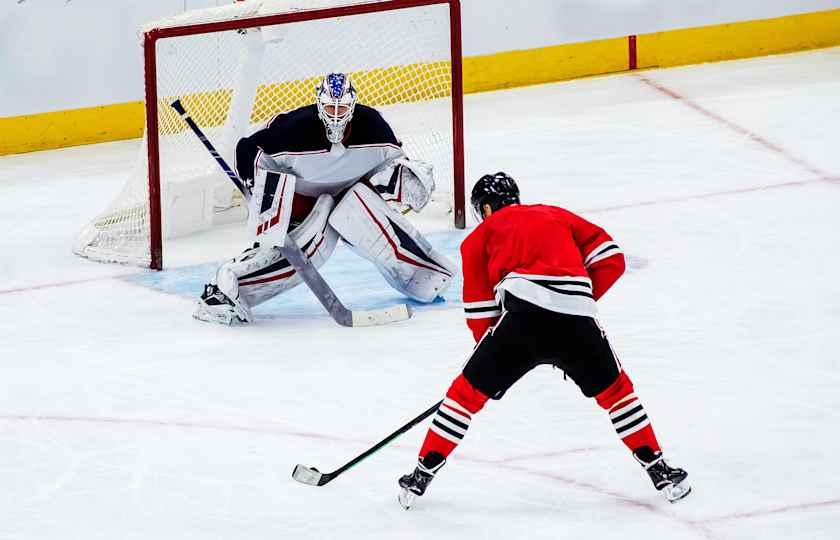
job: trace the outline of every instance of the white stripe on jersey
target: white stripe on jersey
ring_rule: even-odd
[[[524,274],[516,272],[510,272],[502,279],[515,278],[522,278],[532,280],[561,281],[578,282],[582,285],[587,286],[591,289],[591,280],[589,277],[581,276],[566,276],[548,275],[528,274]]]
[[[588,268],[590,266],[608,257],[621,253],[623,252],[614,241],[610,240],[602,243],[591,251],[584,259],[584,266]]]
[[[470,312],[465,313],[465,319],[479,319],[497,317],[501,315],[501,310],[493,310],[491,311],[485,311],[473,313],[468,313]]]
[[[597,314],[597,308],[591,292],[591,281],[587,278],[576,276],[540,276],[509,273],[496,287],[496,295],[503,302],[503,294],[506,290],[518,298],[545,309],[555,312],[594,318]],[[575,283],[561,283],[565,281],[571,281]],[[543,284],[537,283],[539,279]]]
[[[464,309],[482,308],[487,307],[492,307],[497,306],[496,300],[487,300],[489,301],[465,302],[463,305]]]
[[[479,319],[497,317],[501,315],[501,309],[496,300],[486,300],[488,301],[464,302],[465,318],[470,319]]]

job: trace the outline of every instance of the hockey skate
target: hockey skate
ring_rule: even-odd
[[[691,487],[687,481],[687,472],[680,468],[675,468],[668,465],[663,458],[661,452],[655,452],[645,445],[634,452],[635,459],[644,467],[654,486],[658,491],[662,491],[669,502],[674,503],[686,497],[691,491]]]
[[[436,452],[431,452],[423,458],[419,460],[416,468],[412,473],[402,476],[398,481],[401,490],[398,496],[398,500],[401,506],[406,510],[410,509],[417,497],[423,495],[436,474],[445,463],[446,459],[440,454]]]
[[[212,322],[229,325],[236,323],[246,323],[251,321],[251,313],[247,306],[241,302],[232,300],[219,289],[217,285],[213,284],[207,284],[203,293],[197,303],[193,316],[196,319],[208,322]]]

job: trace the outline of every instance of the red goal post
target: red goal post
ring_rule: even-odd
[[[327,72],[320,67],[334,61],[334,71],[349,71],[359,86],[360,102],[382,109],[410,156],[434,163],[438,187],[447,199],[453,225],[463,229],[465,222],[462,60],[459,0],[383,0],[349,4],[344,0],[250,0],[262,8],[280,5],[279,12],[244,14],[218,9],[209,16],[185,14],[148,27],[143,34],[146,124],[145,143],[139,169],[147,169],[134,186],[126,185],[117,200],[84,231],[73,251],[93,259],[163,268],[163,239],[196,230],[195,223],[178,224],[187,187],[195,185],[193,168],[211,178],[217,192],[221,175],[191,145],[168,105],[176,96],[182,100],[228,159],[233,139],[245,135],[276,114],[315,100],[313,80]],[[251,49],[273,47],[280,52],[252,61],[250,51],[237,59],[225,57],[225,46],[215,36],[230,36],[236,33],[257,44]],[[243,85],[224,78],[239,70],[256,69],[257,77],[245,76]],[[145,175],[147,179],[147,202],[139,184]],[[245,112],[243,120],[231,120],[238,108]],[[404,126],[395,125],[391,117],[405,116]],[[176,176],[190,180],[184,184],[169,183]],[[288,64],[288,72],[265,74]],[[423,132],[435,117],[440,124]],[[284,10],[282,5],[297,2],[299,6]],[[175,162],[192,155],[189,165]],[[369,57],[370,61],[349,56],[346,61],[345,54]],[[330,58],[316,58],[322,48]],[[195,197],[212,198],[206,190]],[[434,58],[422,57],[426,48]],[[140,249],[146,234],[147,248]],[[413,133],[414,124],[424,125]],[[336,36],[338,43],[326,42]],[[262,34],[252,39],[246,34]]]

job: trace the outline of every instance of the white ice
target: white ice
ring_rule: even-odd
[[[601,303],[601,317],[671,460],[689,470],[695,492],[676,506],[664,502],[615,435],[605,414],[558,371],[540,367],[477,416],[465,440],[416,507],[406,513],[396,503],[396,477],[412,469],[425,424],[323,488],[294,483],[290,470],[299,462],[331,471],[439,399],[471,350],[472,341],[462,319],[457,290],[407,322],[384,327],[343,329],[327,318],[304,289],[256,309],[257,323],[232,329],[191,320],[192,301],[214,262],[243,248],[237,229],[218,242],[199,237],[165,247],[176,263],[161,273],[89,262],[70,254],[73,235],[117,193],[139,142],[133,141],[1,158],[0,170],[0,539],[367,539],[582,538],[835,539],[840,537],[840,401],[837,342],[840,319],[840,178],[840,48],[807,53],[646,72],[466,96],[467,175],[504,170],[518,178],[525,202],[549,202],[575,210],[611,231],[629,256],[630,270]],[[399,299],[374,272],[344,249],[325,267],[325,277],[356,307]],[[432,240],[454,256],[462,232],[431,233]],[[190,244],[196,260],[178,261]]]

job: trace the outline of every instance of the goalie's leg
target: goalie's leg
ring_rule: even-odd
[[[423,302],[431,302],[448,288],[456,271],[455,265],[445,256],[437,252],[406,218],[391,208],[378,194],[365,184],[359,183],[346,192],[331,214],[328,222],[348,244],[360,255],[373,263],[392,287],[411,298]]]
[[[198,302],[193,316],[199,320],[228,324],[249,322],[251,318],[250,308],[300,284],[303,281],[278,248],[255,245],[234,259],[220,266],[213,280],[205,286],[205,290]],[[289,233],[298,244],[316,268],[322,266],[334,251],[339,236],[327,221],[334,204],[332,197],[328,195],[321,195],[303,222]]]

